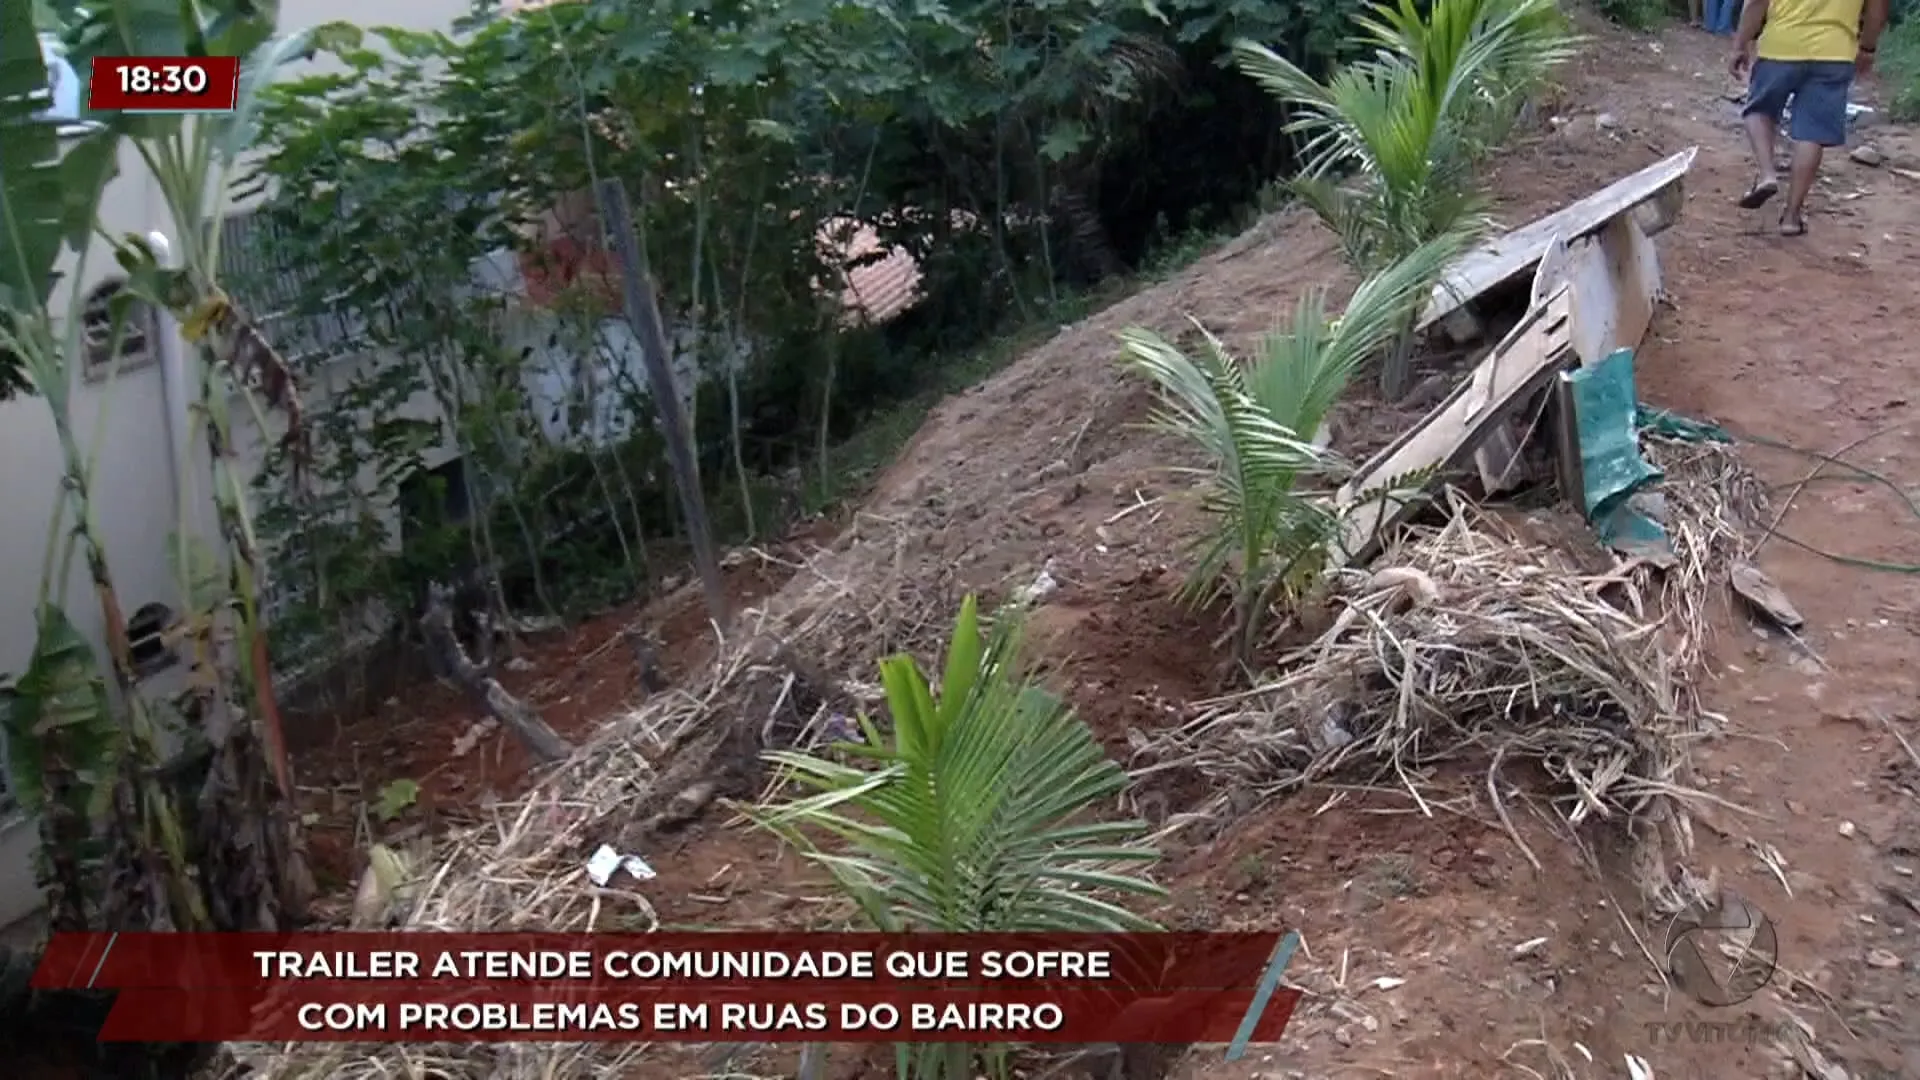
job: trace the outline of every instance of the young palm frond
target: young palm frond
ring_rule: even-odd
[[[1329,458],[1307,440],[1313,435],[1282,424],[1248,389],[1248,373],[1227,352],[1224,345],[1201,327],[1205,349],[1194,359],[1149,330],[1131,328],[1122,332],[1123,362],[1155,383],[1163,396],[1151,419],[1155,427],[1197,445],[1209,460],[1209,468],[1195,471],[1204,479],[1202,505],[1217,525],[1196,544],[1197,560],[1184,588],[1184,599],[1195,604],[1208,603],[1225,590],[1239,597],[1251,584],[1265,581],[1279,521],[1301,515],[1293,490],[1297,476],[1325,468]]]
[[[1297,111],[1287,130],[1302,137],[1303,173],[1294,191],[1340,234],[1350,261],[1364,270],[1380,267],[1439,235],[1463,228],[1486,228],[1485,203],[1471,190],[1472,157],[1493,111],[1513,108],[1515,90],[1523,90],[1570,54],[1574,40],[1551,0],[1436,0],[1424,19],[1413,0],[1397,0],[1355,20],[1364,37],[1377,48],[1371,57],[1344,66],[1321,83],[1272,50],[1247,40],[1234,44],[1234,55],[1246,74]],[[1349,171],[1355,175],[1345,189],[1334,188],[1334,177]]]
[[[1090,812],[1126,787],[1126,773],[1106,756],[1091,731],[1066,705],[1028,681],[1018,667],[1019,633],[1011,613],[996,619],[990,636],[981,636],[976,601],[965,600],[952,640],[938,697],[911,657],[897,656],[881,662],[881,674],[893,727],[891,744],[871,720],[862,716],[863,741],[837,748],[866,766],[793,750],[768,754],[788,779],[810,792],[788,803],[749,812],[758,823],[779,833],[828,870],[876,928],[888,932],[1136,931],[1155,928],[1107,896],[1160,896],[1160,889],[1134,870],[1157,859],[1157,852],[1142,845],[1143,823],[1089,821]],[[821,832],[841,839],[844,850],[826,852],[811,837]]]
[[[1336,459],[1306,441],[1321,428],[1357,370],[1398,335],[1446,265],[1472,240],[1470,232],[1455,230],[1425,244],[1358,286],[1341,318],[1328,320],[1324,290],[1302,296],[1288,326],[1265,337],[1257,357],[1243,367],[1203,328],[1204,351],[1192,358],[1151,331],[1135,328],[1122,332],[1123,363],[1152,380],[1163,394],[1154,425],[1197,445],[1208,458],[1201,500],[1214,525],[1196,544],[1196,561],[1183,593],[1188,602],[1205,602],[1225,591],[1233,597],[1239,625],[1241,659],[1246,659],[1264,611],[1277,593],[1302,587],[1321,572],[1336,523],[1328,508],[1298,490],[1303,477],[1332,470]]]

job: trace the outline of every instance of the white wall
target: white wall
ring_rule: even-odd
[[[158,359],[150,348],[146,362],[120,373],[110,385],[76,378],[71,400],[74,429],[82,446],[100,445],[93,504],[124,614],[155,601],[180,609],[165,540],[175,530],[181,489],[175,478],[173,432]],[[61,450],[46,402],[36,397],[0,403],[0,555],[0,673],[20,674],[30,658],[35,633],[34,613],[49,525],[59,500]],[[467,0],[412,0],[404,5],[381,0],[284,0],[280,10],[282,31],[339,21],[422,30],[445,29],[472,9]],[[136,152],[128,145],[120,151],[120,173],[107,187],[100,209],[101,225],[109,234],[174,232],[164,204]],[[38,833],[30,820],[0,810],[0,927],[31,913],[42,904],[31,868]],[[82,567],[77,566],[63,599],[66,612],[99,650],[104,640],[104,623]],[[67,275],[79,270],[83,291],[118,271],[105,242],[95,240],[83,269],[70,253],[61,268]],[[205,471],[188,463],[189,490],[205,491]],[[149,336],[151,342],[180,350],[178,338],[162,329]],[[69,288],[64,283],[53,298],[55,315],[64,315]],[[211,517],[202,506],[198,511],[203,526]]]

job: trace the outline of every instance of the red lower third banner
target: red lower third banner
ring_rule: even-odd
[[[132,1041],[578,1041],[611,1040],[758,1041],[1270,1042],[1279,1038],[1297,997],[1277,986],[1290,949],[1276,933],[1034,934],[912,935],[712,932],[632,935],[474,934],[82,934],[55,937],[32,981],[41,990],[109,990],[118,993],[101,1038]]]
[[[797,986],[836,986],[867,983],[990,987],[1082,982],[1161,990],[1255,987],[1282,936],[1277,932],[1092,934],[937,934],[696,932],[643,934],[262,933],[198,934],[96,932],[54,936],[32,980],[37,989],[82,989],[258,987],[315,980],[458,983],[489,980],[628,986],[638,982],[667,986],[760,985],[770,980]]]
[[[746,990],[540,988],[521,985],[393,988],[350,984],[315,984],[264,991],[209,990],[190,993],[149,989],[121,990],[99,1038],[103,1041],[579,1042],[612,1041],[1224,1043],[1237,1038],[1256,998],[1255,990],[1187,991],[1154,997],[1102,988],[901,991],[896,988],[844,988],[830,992],[773,986],[758,992]],[[1246,1042],[1279,1042],[1299,995],[1283,988],[1264,1005]]]

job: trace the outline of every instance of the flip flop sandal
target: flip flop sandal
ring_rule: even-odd
[[[1760,208],[1773,198],[1778,191],[1778,182],[1764,182],[1752,186],[1738,201],[1738,205],[1743,209],[1751,210]]]
[[[1807,226],[1804,219],[1796,222],[1790,222],[1783,216],[1779,225],[1779,234],[1784,237],[1799,237],[1807,234]]]

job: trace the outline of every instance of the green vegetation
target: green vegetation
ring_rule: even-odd
[[[1876,66],[1882,83],[1888,91],[1888,108],[1893,119],[1904,122],[1920,120],[1920,0],[1896,0],[1893,13],[1893,26],[1882,36]]]
[[[1570,41],[1549,0],[1438,0],[1425,16],[1409,1],[1353,21],[1359,3],[1067,0],[1042,7],[984,0],[910,11],[873,0],[732,4],[579,0],[427,34],[336,25],[283,40],[254,5],[117,0],[88,12],[66,2],[6,6],[0,25],[0,393],[44,400],[60,439],[63,498],[49,523],[36,652],[8,716],[21,791],[41,817],[56,927],[274,929],[298,917],[309,891],[276,714],[274,656],[329,656],[374,614],[404,628],[424,587],[456,570],[482,582],[497,615],[532,607],[565,614],[644,592],[697,529],[683,521],[707,497],[734,534],[762,535],[840,493],[847,467],[900,441],[927,397],[998,363],[1021,328],[1072,314],[1094,286],[1145,266],[1154,242],[1215,227],[1284,170],[1304,136],[1307,170],[1291,189],[1337,228],[1366,281],[1336,320],[1317,294],[1244,367],[1211,338],[1197,359],[1144,332],[1127,336],[1128,360],[1167,393],[1163,422],[1209,450],[1209,506],[1219,517],[1188,593],[1197,600],[1229,578],[1244,659],[1266,611],[1321,569],[1334,522],[1301,488],[1331,461],[1309,441],[1356,371],[1384,350],[1403,375],[1416,311],[1446,261],[1485,224],[1468,168]],[[860,745],[775,760],[808,795],[757,815],[827,866],[876,928],[933,930],[1106,929],[1147,926],[1114,898],[1153,894],[1139,823],[1093,820],[1126,779],[1079,720],[1020,673],[1012,614],[983,636],[972,600],[963,607],[938,695],[908,658],[883,663],[891,735],[866,720]],[[104,245],[126,275],[115,336],[139,301],[174,316],[191,342],[192,447],[206,487],[184,498],[172,554],[183,616],[168,637],[194,659],[192,687],[177,700],[153,701],[137,685],[110,556],[95,524],[95,460],[73,421],[81,297],[58,303],[60,257]],[[243,56],[243,106],[235,117],[108,117],[76,137],[37,119],[47,78],[34,31],[58,29],[78,71],[96,54]],[[674,474],[653,388],[607,337],[625,311],[615,283],[657,305],[671,344],[641,341],[648,363],[681,360],[697,470]],[[873,259],[845,241],[861,228],[916,259],[923,302],[884,326],[850,315],[838,295]],[[100,230],[100,194],[128,145],[165,198],[177,252]],[[606,180],[630,199],[643,274],[602,267]],[[85,565],[110,639],[103,663],[59,606],[76,557]],[[507,263],[554,286],[550,304],[532,314],[475,273]],[[901,1061],[916,1076],[971,1075],[974,1051],[930,1046]],[[313,48],[345,71],[274,83],[281,66]],[[383,813],[399,813],[417,792],[399,781],[382,792]],[[189,528],[204,498],[216,513],[211,546]],[[265,192],[257,211],[228,214],[236,190]],[[457,454],[456,471],[428,469],[440,447]],[[160,761],[177,738],[191,767]]]
[[[1185,590],[1190,603],[1208,603],[1224,593],[1232,599],[1239,660],[1248,664],[1266,612],[1321,576],[1338,524],[1329,509],[1301,489],[1302,480],[1330,469],[1332,457],[1312,442],[1357,369],[1384,351],[1383,388],[1396,395],[1405,380],[1417,317],[1447,264],[1488,228],[1485,196],[1474,187],[1474,161],[1498,139],[1549,68],[1567,56],[1574,40],[1550,0],[1436,0],[1425,13],[1404,0],[1355,19],[1373,55],[1340,67],[1323,83],[1268,47],[1237,42],[1234,55],[1253,78],[1295,110],[1289,129],[1304,137],[1305,170],[1289,187],[1340,236],[1348,260],[1368,276],[1340,318],[1328,320],[1323,294],[1305,297],[1286,328],[1268,337],[1251,363],[1237,360],[1202,327],[1206,349],[1196,360],[1144,329],[1126,331],[1124,363],[1148,376],[1163,393],[1158,424],[1199,446],[1209,460],[1202,505],[1214,517]]]
[[[1609,21],[1632,30],[1643,31],[1653,31],[1668,23],[1674,16],[1673,7],[1665,0],[1595,0],[1594,10]]]
[[[288,803],[290,786],[271,687],[265,629],[258,603],[259,548],[252,531],[244,479],[235,465],[231,416],[236,402],[262,416],[286,408],[282,362],[220,288],[217,222],[232,169],[248,141],[259,89],[304,43],[272,37],[273,25],[248,5],[201,4],[190,20],[176,4],[123,0],[87,11],[69,9],[66,42],[74,69],[85,72],[93,55],[199,54],[243,57],[240,106],[233,115],[195,118],[111,115],[81,134],[64,136],[36,117],[48,79],[28,11],[15,4],[0,18],[0,361],[0,386],[35,393],[46,405],[61,449],[62,500],[51,508],[36,618],[38,641],[5,716],[18,792],[41,821],[43,877],[54,929],[273,930],[302,919],[312,889]],[[128,277],[113,310],[113,357],[135,298],[176,315],[195,350],[185,363],[195,393],[193,438],[205,444],[208,488],[222,551],[209,551],[190,528],[194,513],[183,504],[171,549],[184,617],[163,632],[197,662],[192,686],[176,700],[155,701],[140,691],[109,553],[98,530],[94,480],[104,420],[83,446],[73,416],[82,320],[56,318],[49,303],[60,286],[53,269],[64,247],[84,251],[95,233],[97,205],[125,144],[132,144],[166,203],[180,250],[170,262],[137,237],[101,235]],[[83,563],[108,631],[105,670],[62,608],[76,556]],[[184,743],[192,767],[173,775],[159,769],[169,743]],[[104,823],[105,851],[94,840]]]
[[[262,115],[260,181],[274,194],[251,219],[236,292],[275,314],[275,336],[305,383],[332,387],[306,401],[305,485],[295,484],[292,447],[273,454],[258,481],[259,525],[275,566],[275,648],[285,656],[335,654],[370,610],[411,611],[429,576],[457,565],[486,578],[495,608],[572,615],[628,599],[676,569],[686,538],[645,384],[607,346],[602,320],[620,313],[590,276],[574,279],[537,318],[472,282],[474,263],[511,250],[537,271],[541,250],[560,235],[591,248],[600,235],[589,191],[595,180],[619,176],[633,193],[635,227],[689,384],[699,474],[718,530],[734,538],[777,535],[791,517],[837,498],[960,368],[979,369],[1027,329],[1083,308],[1095,282],[1142,269],[1168,237],[1209,232],[1250,200],[1289,152],[1276,104],[1219,63],[1231,37],[1251,32],[1293,42],[1301,64],[1318,71],[1342,50],[1334,31],[1355,0],[1325,8],[1279,4],[1254,8],[1197,0],[1151,10],[1122,0],[1081,0],[1044,10],[984,1],[904,14],[859,0],[780,5],[664,7],[582,0],[436,34],[326,27],[323,42],[347,72],[281,84]],[[815,242],[824,222],[841,235],[862,227],[918,260],[922,303],[879,327],[846,319],[833,294],[871,261]],[[369,513],[437,480],[467,491],[465,513]],[[342,369],[342,350],[399,356],[404,363]],[[427,476],[427,456],[441,446],[458,453],[457,475]],[[585,367],[611,376],[596,386],[563,373]]]
[[[1073,711],[1027,678],[1020,666],[1018,612],[1003,611],[983,636],[975,600],[968,596],[957,620],[937,694],[911,657],[893,656],[879,666],[892,733],[862,716],[860,738],[823,754],[778,751],[767,756],[802,793],[789,802],[755,809],[751,814],[825,868],[874,929],[889,932],[1123,932],[1157,928],[1114,900],[1163,895],[1141,872],[1159,857],[1144,841],[1144,822],[1099,820],[1100,813],[1126,787],[1127,777]],[[977,1075],[976,1054],[995,1078],[1007,1075],[1006,1050],[957,1044],[900,1046],[897,1075],[904,1080],[966,1080]]]
[[[1147,330],[1125,331],[1126,363],[1152,380],[1164,394],[1156,424],[1202,448],[1210,461],[1201,503],[1213,516],[1214,530],[1199,541],[1196,562],[1184,589],[1188,601],[1205,605],[1226,592],[1235,610],[1239,659],[1249,662],[1265,613],[1277,600],[1292,597],[1321,576],[1339,521],[1301,487],[1304,480],[1330,472],[1334,459],[1311,442],[1356,372],[1399,335],[1409,312],[1426,300],[1437,274],[1467,246],[1465,232],[1433,239],[1362,283],[1339,319],[1329,320],[1323,290],[1303,296],[1287,327],[1267,336],[1251,362],[1237,361],[1211,333],[1196,360]]]
[[[1239,66],[1293,111],[1288,130],[1303,139],[1303,170],[1289,187],[1339,235],[1349,262],[1363,273],[1378,271],[1442,235],[1483,233],[1489,225],[1486,196],[1475,187],[1474,167],[1485,150],[1499,141],[1546,72],[1569,56],[1575,40],[1553,0],[1439,0],[1424,11],[1411,0],[1399,0],[1354,17],[1358,38],[1374,48],[1370,56],[1341,66],[1323,82],[1272,49],[1250,42],[1235,43]],[[1382,368],[1382,392],[1395,399],[1404,391],[1414,342],[1415,311]]]

